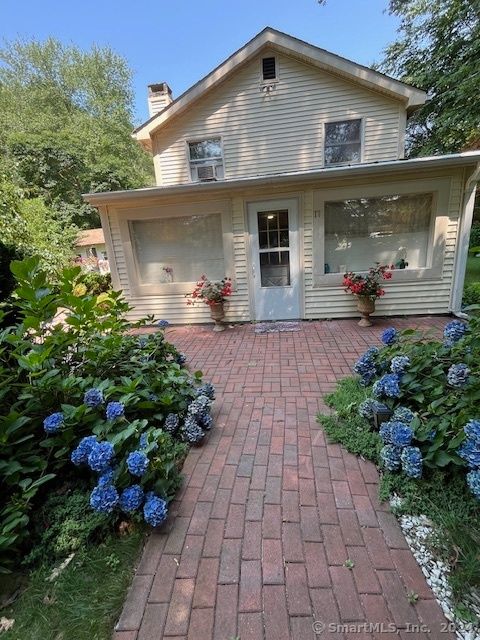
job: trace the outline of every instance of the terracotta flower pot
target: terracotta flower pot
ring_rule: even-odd
[[[222,321],[225,316],[224,306],[224,302],[216,302],[210,305],[211,318],[214,320],[214,324],[213,331],[218,332],[225,330],[225,326]]]
[[[361,315],[361,319],[357,324],[362,327],[368,327],[373,325],[369,317],[375,310],[375,300],[365,296],[357,296],[357,308]]]

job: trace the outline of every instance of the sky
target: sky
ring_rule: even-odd
[[[205,75],[267,25],[367,66],[380,59],[383,50],[395,37],[398,20],[385,11],[389,0],[327,0],[326,6],[319,5],[317,0],[31,0],[0,0],[0,41],[34,37],[41,40],[51,35],[66,43],[72,43],[87,49],[93,44],[110,47],[126,58],[133,73],[133,87],[135,94],[135,125],[147,119],[147,84],[166,81],[176,97]]]

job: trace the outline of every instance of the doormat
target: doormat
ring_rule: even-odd
[[[268,333],[283,332],[291,332],[300,330],[300,322],[265,322],[256,324],[254,329],[255,333],[262,334]]]

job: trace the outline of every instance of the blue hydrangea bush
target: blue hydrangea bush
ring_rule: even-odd
[[[155,325],[152,317],[131,324],[125,317],[130,308],[118,291],[89,296],[81,286],[83,277],[78,267],[65,269],[54,286],[34,258],[11,264],[18,284],[11,305],[13,321],[8,325],[8,308],[0,312],[3,329],[0,334],[0,487],[3,500],[0,509],[0,568],[16,549],[24,549],[27,544],[30,511],[38,506],[52,490],[66,482],[91,486],[90,505],[94,511],[110,515],[112,519],[130,517],[158,527],[166,518],[169,503],[181,481],[180,472],[188,447],[202,442],[213,424],[211,412],[215,388],[209,383],[202,383],[202,372],[190,373],[187,357],[165,340],[166,321],[159,321],[155,332],[139,334],[145,325]],[[65,318],[63,325],[53,322],[60,312]]]
[[[441,339],[434,331],[422,332],[411,330],[398,331],[394,328],[388,328],[381,335],[382,347],[371,347],[358,359],[353,368],[365,388],[367,397],[358,407],[358,413],[372,424],[375,412],[388,408],[392,416],[380,426],[380,436],[383,442],[380,458],[385,469],[392,472],[400,472],[411,478],[420,479],[428,469],[444,469],[445,473],[456,472],[465,473],[468,486],[473,494],[480,500],[480,319],[474,315],[469,321],[453,320],[445,325]]]

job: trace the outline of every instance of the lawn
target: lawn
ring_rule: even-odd
[[[480,257],[470,256],[467,259],[467,264],[465,278],[465,286],[476,282],[480,282]]]

